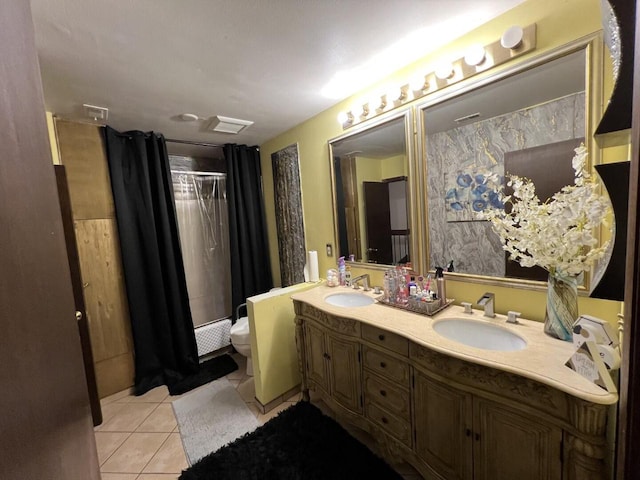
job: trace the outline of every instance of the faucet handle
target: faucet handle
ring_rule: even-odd
[[[507,314],[507,322],[515,324],[519,323],[518,320],[518,316],[519,318],[521,314],[520,312],[512,311],[508,311]]]
[[[473,313],[472,310],[472,304],[468,302],[461,302],[461,306],[465,307],[464,308],[464,312],[465,314],[469,314]]]

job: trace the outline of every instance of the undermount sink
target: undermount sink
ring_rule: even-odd
[[[343,307],[358,307],[370,305],[376,301],[373,298],[367,295],[359,293],[337,293],[330,295],[324,299],[325,302],[331,305]]]
[[[451,340],[470,346],[486,350],[503,351],[514,351],[526,348],[526,341],[514,333],[502,327],[481,321],[461,318],[448,318],[434,322],[433,329],[439,334]]]

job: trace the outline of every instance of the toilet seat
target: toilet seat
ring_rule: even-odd
[[[250,332],[249,328],[248,317],[240,317],[234,325],[231,326],[230,333],[231,338],[233,343],[240,345],[246,345],[250,344]]]

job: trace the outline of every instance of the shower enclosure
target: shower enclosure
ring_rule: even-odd
[[[192,317],[196,334],[202,326],[228,318],[232,314],[228,213],[226,195],[226,173],[183,171],[172,170],[172,177],[177,218],[183,259]]]

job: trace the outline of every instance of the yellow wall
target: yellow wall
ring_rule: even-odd
[[[291,295],[319,285],[314,283],[302,283],[252,297],[247,299],[247,307],[251,337],[252,360],[256,398],[263,405],[268,404],[300,384],[300,376],[295,339],[295,315]]]
[[[382,171],[382,178],[386,179],[404,176],[408,176],[408,168],[407,157],[404,155],[399,155],[395,156],[389,157],[383,159],[381,167]]]
[[[467,47],[475,43],[486,44],[493,42],[510,26],[535,23],[537,27],[537,45],[534,51],[521,57],[517,62],[536,56],[587,35],[601,30],[600,4],[598,0],[529,0],[410,66],[392,74],[385,80],[341,102],[262,145],[260,149],[269,235],[270,253],[275,283],[279,278],[278,256],[270,157],[272,153],[294,143],[298,143],[299,151],[305,225],[306,250],[318,250],[321,278],[326,270],[335,266],[336,258],[326,256],[324,244],[335,243],[328,141],[344,133],[337,121],[338,113],[348,108],[355,98],[365,97],[387,85],[401,85],[416,71],[421,71],[445,58],[460,58]],[[511,310],[521,311],[524,317],[536,320],[544,320],[546,292],[475,284],[450,280],[447,293],[460,301],[475,301],[487,290],[495,292],[497,310],[502,313]],[[620,308],[619,302],[580,298],[580,311],[604,318],[614,323]],[[605,65],[602,74],[606,94],[612,90],[609,55],[605,55]],[[616,161],[629,158],[622,148],[603,153],[604,161]],[[370,271],[375,284],[382,284],[380,271]],[[508,62],[504,66],[493,69],[491,73],[514,65]],[[353,268],[353,276],[368,270]]]

